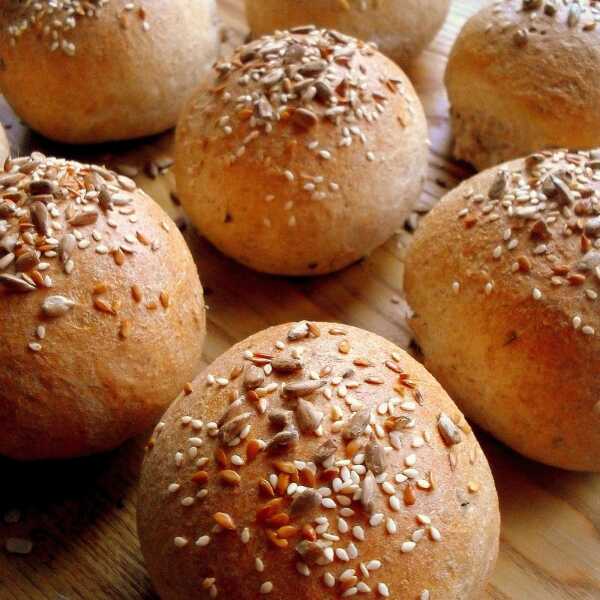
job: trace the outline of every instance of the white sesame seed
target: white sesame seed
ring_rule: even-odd
[[[183,548],[184,547],[188,544],[188,540],[186,538],[182,537],[175,537],[174,540],[174,545],[179,548]]]
[[[536,300],[540,300],[542,297],[542,292],[537,288],[533,288],[532,293],[533,299]]]
[[[209,544],[211,540],[210,536],[206,535],[202,535],[204,536],[199,537],[195,544],[196,545],[200,547],[204,547],[208,545]]]
[[[384,583],[379,582],[381,583],[378,583],[377,590],[379,594],[383,597],[389,597],[390,595],[389,589],[387,585]]]
[[[266,581],[261,585],[260,589],[260,593],[264,595],[269,594],[273,591],[273,586],[272,582],[268,581]]]
[[[405,541],[401,546],[401,552],[404,553],[409,553],[413,551],[414,550],[416,546],[415,542],[411,541]]]

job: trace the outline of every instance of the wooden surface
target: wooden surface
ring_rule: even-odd
[[[155,599],[142,563],[135,532],[135,503],[137,475],[142,454],[141,438],[108,455],[59,464],[18,464],[1,459],[0,515],[11,509],[19,509],[22,515],[19,523],[0,522],[0,545],[9,537],[25,537],[34,541],[33,553],[23,557],[0,552],[0,600]],[[600,476],[567,473],[528,462],[482,434],[480,438],[492,465],[500,495],[503,521],[501,556],[485,599],[520,600],[600,600]],[[233,343],[273,323],[303,319],[341,321],[372,330],[407,348],[411,336],[405,322],[406,307],[402,299],[402,254],[408,235],[401,234],[367,260],[334,276],[293,281],[254,274],[224,258],[188,228],[185,233],[197,259],[210,310],[205,360],[210,362]],[[424,102],[430,125],[431,171],[420,206],[424,211],[469,172],[449,160],[448,108],[442,82],[447,53],[463,21],[483,3],[476,0],[455,0],[451,16],[435,42],[409,72]],[[55,147],[19,125],[7,106],[1,103],[0,118],[8,127],[14,153],[25,153],[32,148],[80,159],[142,167],[150,161],[171,155],[172,134],[129,144],[89,149]],[[185,223],[169,196],[175,187],[171,173],[152,179],[142,174],[137,180],[184,227]],[[240,0],[220,0],[229,43],[236,43],[245,33]]]

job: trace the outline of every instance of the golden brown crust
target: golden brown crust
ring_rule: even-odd
[[[51,35],[44,37],[37,31],[55,20],[65,22],[65,12],[47,14],[31,8],[39,5],[46,7],[48,3],[30,3],[24,8],[23,3],[10,0],[0,16],[0,55],[3,67],[0,71],[0,88],[18,115],[33,128],[49,138],[70,143],[91,143],[132,138],[154,134],[174,126],[183,102],[216,58],[219,41],[214,0],[144,0],[133,3],[123,0],[85,2],[88,7],[95,6],[94,16],[78,16],[74,18],[75,27],[56,27],[59,48],[53,49]],[[35,19],[35,23],[20,33],[23,18]],[[81,5],[80,0],[69,0],[68,5]]]
[[[369,47],[343,35],[315,29],[307,33],[284,33],[261,39],[237,50],[228,62],[218,63],[216,70],[193,95],[182,114],[177,133],[176,175],[182,204],[199,230],[224,253],[255,269],[269,273],[293,275],[320,274],[338,270],[370,253],[400,228],[413,202],[419,197],[426,170],[426,123],[421,104],[409,80],[396,65]],[[270,59],[269,48],[282,48],[286,56]]]
[[[595,228],[600,210],[598,171],[600,164],[595,153],[568,154],[548,152],[483,172],[449,193],[423,222],[414,239],[407,258],[405,284],[408,300],[415,313],[411,325],[426,357],[426,365],[459,404],[468,417],[523,454],[544,463],[569,469],[600,471],[600,386],[595,367],[600,359],[600,321],[597,308],[600,285],[599,232]]]
[[[198,372],[205,327],[203,296],[194,262],[177,227],[160,208],[130,180],[99,167],[36,155],[11,160],[0,175],[0,358],[0,420],[5,428],[0,440],[0,453],[18,459],[62,458],[107,450],[153,425],[182,385]]]
[[[170,408],[154,433],[144,465],[139,492],[138,528],[147,567],[162,600],[187,600],[220,597],[248,600],[262,596],[283,600],[293,597],[336,598],[349,589],[377,597],[477,599],[494,564],[498,548],[499,516],[496,492],[488,464],[470,428],[448,396],[425,369],[391,343],[366,331],[336,324],[303,322],[273,327],[247,338],[216,360]],[[298,442],[273,451],[273,443],[297,438]],[[214,529],[215,521],[235,530]],[[308,394],[308,385],[319,389]]]
[[[565,147],[587,149],[595,147],[600,143],[600,127],[595,115],[600,99],[600,34],[595,24],[597,10],[595,2],[592,14],[589,1],[554,2],[550,0],[503,0],[485,7],[467,22],[456,41],[450,56],[446,76],[446,84],[452,108],[452,120],[455,139],[454,155],[482,169],[546,148]],[[524,9],[524,4],[533,8]]]
[[[310,23],[320,27],[335,29],[363,40],[376,43],[379,50],[402,66],[406,66],[430,43],[445,21],[450,5],[450,0],[266,0],[245,0],[247,16],[252,33],[257,36],[269,34],[276,30],[283,30]]]

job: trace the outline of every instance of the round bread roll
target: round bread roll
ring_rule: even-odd
[[[293,33],[283,32],[239,48],[229,60],[216,64],[213,74],[200,85],[184,109],[177,129],[176,160],[177,186],[183,206],[198,229],[220,250],[246,265],[263,272],[287,275],[314,275],[336,271],[369,254],[401,227],[411,206],[419,196],[427,168],[426,123],[422,107],[409,80],[397,66],[369,46],[333,31],[302,27]]]
[[[7,0],[0,14],[0,89],[17,114],[31,127],[48,138],[69,143],[94,143],[135,138],[158,133],[174,126],[185,99],[205,74],[217,56],[219,41],[214,0],[138,0],[134,3],[127,0],[61,0],[57,2],[24,2],[20,0]]]
[[[455,157],[482,169],[546,148],[568,147],[578,149],[589,149],[600,145],[600,125],[596,117],[597,107],[600,102],[600,31],[595,27],[599,14],[596,1],[582,0],[502,0],[485,7],[469,20],[462,30],[451,53],[446,74],[446,84],[451,105]]]
[[[4,129],[4,128],[0,126],[0,163],[4,162],[10,153],[10,145]]]
[[[173,221],[131,180],[94,165],[86,165],[37,154],[7,161],[0,175],[0,400],[0,421],[3,425],[0,454],[17,459],[65,458],[108,450],[155,424],[178,390],[198,372],[205,329],[203,293],[191,254]]]
[[[486,458],[465,419],[440,386],[423,367],[389,341],[363,330],[334,324],[301,322],[269,328],[241,342],[221,356],[184,391],[159,423],[148,447],[139,489],[138,530],[148,570],[162,600],[190,600],[219,597],[252,600],[265,596],[275,600],[337,598],[358,594],[414,600],[465,600],[478,598],[494,565],[498,549],[499,517],[497,494]]]
[[[574,470],[600,471],[600,385],[595,366],[600,362],[600,319],[598,311],[600,275],[600,153],[548,151],[483,172],[449,193],[423,222],[414,239],[406,263],[405,286],[408,300],[415,313],[411,323],[429,368],[470,419],[524,455],[547,464]]]
[[[245,0],[247,16],[252,33],[258,36],[311,23],[317,26],[335,29],[363,40],[376,43],[380,51],[405,67],[430,43],[444,23],[448,13],[450,0],[249,0]]]

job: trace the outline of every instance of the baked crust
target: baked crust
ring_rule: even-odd
[[[186,600],[220,597],[247,600],[265,596],[279,600],[297,597],[312,599],[369,592],[379,597],[467,599],[479,597],[497,556],[499,529],[498,501],[489,467],[473,433],[452,401],[423,367],[391,343],[371,333],[343,325],[304,322],[273,327],[256,334],[233,347],[202,372],[167,411],[150,442],[141,477],[138,507],[138,529],[146,564],[162,600]]]
[[[231,57],[219,63],[186,104],[177,129],[176,172],[178,191],[184,208],[194,224],[217,248],[245,265],[267,273],[290,275],[315,275],[336,271],[369,254],[401,227],[411,207],[420,195],[427,167],[426,124],[422,106],[408,78],[393,62],[363,43],[335,32],[305,28],[291,34],[286,31],[239,48]],[[284,54],[270,53],[272,48]]]
[[[8,161],[0,175],[0,416],[5,431],[0,438],[0,454],[19,459],[64,458],[108,450],[153,425],[181,387],[199,371],[205,327],[203,295],[194,262],[180,232],[164,211],[130,180],[99,167],[34,154]]]
[[[135,138],[161,132],[174,126],[184,101],[217,57],[219,42],[215,0],[140,0],[134,4],[125,0],[63,1],[64,9],[48,10],[48,3],[24,3],[17,0],[8,0],[0,13],[0,89],[17,114],[31,127],[48,138],[69,143],[94,143]],[[46,27],[51,31],[45,35],[41,33]]]
[[[600,145],[600,126],[595,115],[600,99],[600,35],[595,22],[597,12],[596,3],[572,1],[567,2],[515,0],[503,0],[486,6],[466,23],[457,39],[450,55],[445,79],[451,106],[455,157],[469,162],[482,169],[546,148],[590,149]]]
[[[595,228],[600,212],[597,153],[567,153],[558,151],[539,154],[485,171],[451,191],[424,220],[416,234],[406,260],[405,290],[414,314],[411,324],[429,368],[469,418],[521,453],[536,460],[566,469],[600,471],[600,383],[596,373],[600,358],[600,324],[597,307],[600,290],[600,242]]]
[[[376,43],[380,51],[403,67],[408,66],[414,59],[432,40],[443,24],[447,16],[450,4],[450,0],[268,0],[245,0],[247,16],[252,33],[257,36],[269,34],[276,30],[283,30],[310,23],[320,27],[335,29],[362,40]]]

